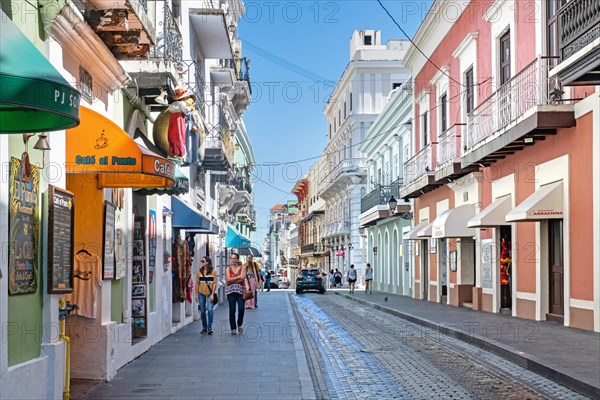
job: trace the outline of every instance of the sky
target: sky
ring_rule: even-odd
[[[252,102],[243,116],[252,144],[257,166],[254,172],[254,205],[257,215],[257,229],[252,238],[253,246],[262,248],[264,236],[268,231],[268,210],[276,204],[297,199],[290,191],[298,180],[305,175],[322,154],[327,143],[327,123],[323,113],[323,109],[335,84],[340,78],[350,59],[349,49],[350,37],[355,30],[381,30],[383,44],[392,39],[407,39],[375,0],[317,1],[313,0],[279,1],[261,1],[245,1],[246,12],[238,25],[238,37],[242,42],[243,55],[250,59],[250,78],[252,90]],[[407,34],[413,36],[431,4],[432,0],[382,0],[383,4]]]

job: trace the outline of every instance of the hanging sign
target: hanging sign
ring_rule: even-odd
[[[39,234],[39,172],[37,168],[29,163],[28,153],[23,153],[22,159],[11,158],[10,165],[9,188],[9,244],[8,265],[9,279],[8,286],[10,295],[33,293],[37,291],[38,280],[37,275],[38,271],[37,246]]]
[[[48,193],[48,293],[69,293],[73,292],[73,272],[74,216],[74,194],[63,189],[50,185]]]

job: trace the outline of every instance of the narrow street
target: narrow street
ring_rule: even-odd
[[[549,380],[479,348],[369,307],[352,302],[330,291],[323,295],[310,293],[301,295],[276,290],[259,295],[259,308],[246,311],[244,335],[229,335],[227,307],[222,305],[215,312],[216,335],[211,336],[199,335],[201,325],[197,322],[170,336],[119,371],[115,379],[98,387],[86,399],[164,398],[239,399],[556,399],[581,399],[586,398]]]

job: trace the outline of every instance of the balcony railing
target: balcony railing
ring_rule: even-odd
[[[337,164],[337,166],[330,171],[321,182],[327,185],[331,183],[337,179],[341,175],[347,173],[351,173],[366,172],[366,160],[363,158],[352,158],[350,159],[346,159]]]
[[[437,158],[436,162],[438,166],[446,163],[450,161],[459,159],[461,154],[461,131],[466,124],[455,124],[438,137],[437,152]]]
[[[156,44],[150,54],[150,59],[159,59],[164,61],[173,62],[178,64],[182,62],[183,46],[183,40],[177,22],[172,13],[167,1],[162,2],[162,15],[160,12],[160,7],[157,2],[156,19]]]
[[[600,2],[597,0],[576,0],[569,1],[558,11],[560,22],[561,31],[560,43],[562,60],[565,60],[600,36]]]
[[[316,251],[316,247],[315,243],[310,243],[312,244],[308,244],[301,246],[301,253],[312,253]]]
[[[433,153],[433,147],[437,145],[434,141],[423,148],[404,164],[404,172],[405,182],[408,184],[413,182],[428,173],[434,171],[432,155]]]
[[[383,205],[387,206],[390,198],[392,196],[399,199],[399,192],[400,188],[403,184],[403,178],[399,178],[393,182],[389,185],[384,186],[380,186],[372,191],[361,199],[361,213],[363,213],[374,207],[379,205]]]
[[[562,86],[557,77],[548,78],[548,71],[558,63],[558,57],[539,57],[532,62],[485,100],[467,116],[467,131],[463,138],[463,155],[474,149],[496,132],[505,128],[535,106],[555,103],[561,100]]]

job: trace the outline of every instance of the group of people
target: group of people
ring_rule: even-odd
[[[329,288],[339,288],[343,287],[342,279],[343,277],[342,273],[336,268],[335,270],[331,270],[329,276]],[[357,271],[352,263],[346,275],[346,278],[349,284],[350,294],[355,294],[355,287],[358,276]],[[368,262],[365,269],[365,293],[372,293],[373,269]]]

